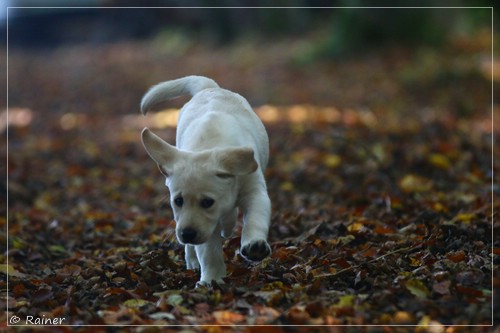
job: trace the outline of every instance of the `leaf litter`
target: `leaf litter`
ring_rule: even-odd
[[[87,101],[89,109],[53,93],[65,81],[81,84],[61,71],[56,77],[45,74],[58,66],[58,59],[74,58],[75,52],[60,50],[46,66],[33,73],[32,87],[46,89],[35,103],[25,87],[10,102],[35,110],[31,125],[9,128],[9,240],[0,274],[9,279],[9,290],[1,297],[12,315],[65,317],[70,324],[117,325],[244,325],[404,325],[489,325],[492,320],[492,284],[498,286],[500,274],[491,270],[499,262],[500,242],[491,243],[492,226],[498,233],[498,223],[493,224],[491,194],[491,133],[481,126],[482,116],[461,116],[452,111],[457,96],[474,100],[474,91],[488,89],[489,81],[472,76],[460,77],[472,96],[461,96],[451,84],[445,86],[437,105],[442,115],[424,108],[422,100],[414,100],[406,91],[418,85],[420,97],[435,98],[433,88],[378,72],[374,76],[358,71],[354,63],[345,64],[361,80],[379,80],[399,88],[400,95],[384,96],[395,101],[375,105],[373,112],[344,106],[352,100],[339,98],[337,116],[329,120],[312,116],[315,107],[279,106],[284,114],[300,113],[300,121],[266,121],[270,139],[271,162],[265,174],[274,210],[269,238],[274,252],[260,263],[246,263],[238,253],[240,239],[237,233],[223,245],[229,272],[224,285],[194,289],[199,273],[185,269],[183,248],[176,242],[172,217],[162,179],[145,154],[138,138],[141,125],[117,128],[127,109],[134,113],[141,94],[156,78],[144,78],[139,61],[154,63],[154,49],[137,55],[133,45],[120,44],[101,51],[115,56],[99,58],[97,68],[85,67],[90,73],[80,72],[87,84],[98,70],[109,74],[114,83],[121,81],[119,66],[127,66],[130,86],[109,84],[109,97],[86,87],[78,97]],[[282,96],[318,96],[318,103],[331,103],[317,84],[299,85],[301,70],[295,68],[296,79],[282,85]],[[308,67],[322,83],[331,72],[343,70],[328,62]],[[15,68],[27,64],[31,67],[47,59],[40,56],[23,54],[10,59]],[[224,65],[201,63],[201,73],[223,79]],[[12,70],[10,81],[13,89],[21,83],[22,74]],[[161,128],[162,135],[173,142],[174,128]],[[278,76],[290,73],[287,63],[275,69]],[[95,50],[80,48],[78,52],[95,58]],[[170,62],[182,65],[180,57],[169,55]],[[118,50],[128,49],[127,58],[120,58]],[[418,65],[401,59],[407,69]],[[487,104],[477,106],[486,116]],[[246,70],[232,63],[234,72]],[[416,106],[419,116],[408,116]],[[123,94],[130,96],[113,105]],[[231,80],[220,84],[232,88]]]

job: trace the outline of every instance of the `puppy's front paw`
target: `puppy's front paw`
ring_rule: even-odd
[[[224,280],[220,279],[216,280],[212,280],[212,282],[204,281],[201,280],[196,283],[195,288],[195,289],[202,288],[212,289],[214,283],[219,286],[221,286],[225,284]]]
[[[266,257],[271,254],[271,248],[269,244],[268,244],[266,240],[256,240],[250,242],[242,247],[240,252],[243,257],[247,260],[252,261],[260,261]]]
[[[206,288],[210,289],[211,287],[211,283],[206,281],[198,281],[197,283],[196,281],[195,289],[204,288]]]

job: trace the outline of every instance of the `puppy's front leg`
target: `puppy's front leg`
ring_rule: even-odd
[[[200,265],[196,254],[194,245],[185,244],[185,258],[187,270],[188,269],[200,270]]]
[[[227,239],[231,237],[233,233],[233,230],[236,224],[238,216],[238,210],[239,209],[235,208],[221,218],[220,223],[222,227],[222,234],[221,232],[222,237]]]
[[[267,238],[269,229],[271,210],[271,203],[269,197],[265,188],[260,188],[247,195],[242,202],[242,206],[244,214],[244,222],[241,240],[241,253],[247,260],[254,261],[259,261],[263,259],[271,253],[271,248],[267,242]]]
[[[197,284],[197,286],[210,286],[213,280],[220,284],[225,282],[221,279],[226,276],[226,269],[222,245],[221,231],[219,226],[217,228],[207,242],[195,246],[196,254],[200,265],[201,275],[200,280]]]

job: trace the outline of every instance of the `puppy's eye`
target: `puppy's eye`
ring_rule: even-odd
[[[182,197],[178,197],[174,199],[174,202],[176,206],[181,207],[183,206],[183,199]]]
[[[214,200],[210,198],[205,198],[200,201],[200,206],[205,209],[207,209],[211,207],[214,203]]]
[[[227,173],[217,173],[216,176],[222,179],[229,179],[234,178],[234,175]]]

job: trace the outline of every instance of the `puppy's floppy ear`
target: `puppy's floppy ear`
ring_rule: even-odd
[[[152,159],[157,163],[160,170],[166,177],[171,173],[175,161],[179,152],[176,147],[169,144],[153,133],[147,128],[144,128],[141,135],[143,144],[147,152]]]
[[[239,147],[237,148],[230,148],[221,150],[217,152],[217,156],[219,165],[224,173],[231,175],[244,175],[249,174],[255,171],[259,167],[254,157],[254,152],[252,148],[244,147]]]

